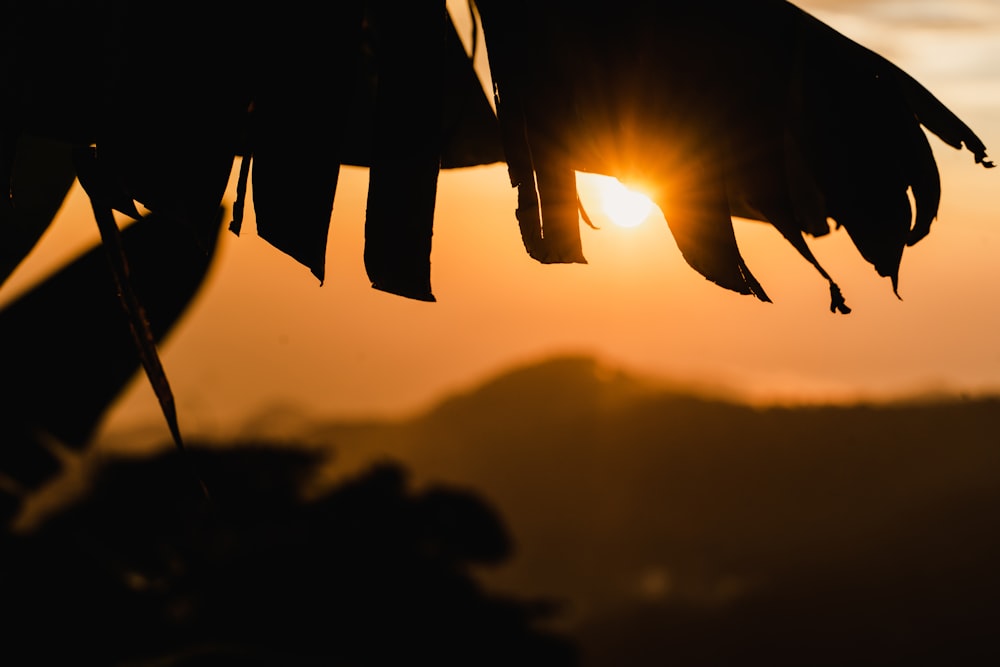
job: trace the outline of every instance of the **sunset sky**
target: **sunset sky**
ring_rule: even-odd
[[[809,242],[819,260],[840,285],[853,312],[847,316],[829,313],[827,283],[768,225],[737,220],[736,230],[743,256],[774,302],[769,304],[712,285],[683,261],[658,210],[636,228],[617,228],[601,214],[592,181],[581,179],[581,197],[600,229],[582,228],[586,265],[540,265],[526,256],[514,218],[515,196],[503,165],[442,172],[438,189],[432,267],[436,304],[412,301],[371,289],[362,263],[367,171],[344,167],[336,196],[328,248],[326,282],[321,286],[308,270],[255,236],[251,209],[240,237],[225,232],[217,262],[202,293],[160,350],[185,432],[221,435],[277,403],[316,417],[407,415],[508,367],[561,352],[592,353],[608,363],[667,380],[723,386],[752,398],[806,401],[944,390],[959,392],[1000,391],[1000,228],[995,200],[1000,193],[1000,169],[985,170],[971,156],[930,137],[942,175],[943,195],[939,216],[928,238],[904,253],[898,300],[889,283],[864,262],[842,230]],[[842,32],[882,54],[913,75],[977,132],[995,159],[1000,157],[1000,0],[812,0],[796,3]],[[97,239],[97,232],[84,194],[77,189],[40,245],[0,292],[4,302]],[[162,419],[145,378],[140,375],[106,420],[104,433]],[[466,2],[449,2],[461,17]],[[232,203],[237,168],[226,201]]]

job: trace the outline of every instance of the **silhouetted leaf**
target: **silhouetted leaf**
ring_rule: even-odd
[[[0,310],[0,351],[4,399],[0,406],[0,417],[6,436],[0,452],[0,474],[12,477],[30,490],[56,472],[60,465],[46,446],[49,440],[76,450],[87,446],[100,420],[141,366],[130,335],[128,321],[120,303],[105,248],[98,246],[85,253]],[[122,230],[122,244],[130,262],[132,284],[144,304],[155,341],[162,340],[183,313],[198,290],[213,259],[215,247],[203,248],[182,228],[160,215],[146,216]],[[221,225],[221,215],[216,218],[216,238]]]
[[[530,3],[479,0],[512,185],[518,188],[517,216],[529,255],[545,262],[545,218],[560,219],[559,208],[536,210],[541,184],[552,163],[640,182],[652,190],[686,262],[709,279],[729,289],[768,300],[740,253],[729,221],[733,214],[771,222],[830,283],[832,311],[849,312],[838,286],[812,255],[802,234],[826,235],[829,219],[846,229],[861,255],[896,288],[903,249],[925,236],[937,212],[941,189],[936,164],[921,124],[956,149],[964,146],[986,167],[985,148],[977,136],[936,98],[900,69],[789,3],[778,0],[715,3],[601,2],[582,4],[561,0]],[[576,185],[565,178],[557,201],[573,201]],[[917,205],[915,214],[910,208],[908,189]]]
[[[441,169],[464,168],[503,162],[505,158],[496,117],[468,54],[449,14],[445,13],[446,22],[444,52],[440,62],[441,96]],[[360,68],[356,89],[351,96],[351,114],[345,125],[350,130],[343,133],[342,164],[367,168],[371,165],[373,142],[377,132],[375,109],[378,84],[379,60],[377,30],[373,20],[369,18],[363,23]]]
[[[227,2],[211,17],[190,1],[174,7],[44,1],[10,3],[4,33],[10,45],[1,101],[9,113],[8,143],[24,132],[98,145],[98,155],[118,175],[129,196],[155,211],[210,218],[224,189],[235,154],[244,156],[240,191],[252,172],[260,235],[323,279],[327,237],[340,164],[372,167],[366,265],[376,288],[431,301],[429,261],[437,169],[506,160],[518,195],[517,218],[528,254],[541,262],[582,262],[573,171],[591,171],[652,183],[683,256],[695,269],[726,288],[767,299],[737,247],[725,212],[769,220],[830,283],[833,310],[847,311],[835,282],[814,258],[803,236],[828,233],[828,219],[846,230],[864,258],[896,285],[903,249],[926,235],[937,212],[941,184],[924,128],[991,167],[982,141],[939,100],[899,68],[783,0],[711,3],[516,1],[478,0],[499,114],[495,119],[446,12],[440,4],[338,2],[335,15],[303,1],[270,13],[244,12]],[[234,209],[233,231],[240,231],[242,199]],[[145,35],[138,45],[125,43],[132,31]],[[44,83],[62,77],[58,91]],[[907,190],[918,206],[911,212]]]
[[[404,0],[379,0],[370,2],[378,75],[374,114],[375,126],[365,225],[365,267],[373,288],[424,301],[433,301],[430,277],[430,260],[437,182],[442,150],[442,73],[446,43],[446,8],[443,0],[418,4]]]
[[[272,24],[260,26],[259,39],[251,55],[252,71],[252,105],[246,160],[252,158],[251,173],[258,235],[306,266],[322,282],[325,275],[326,244],[345,139],[355,129],[349,126],[351,98],[361,60],[361,37],[364,2],[353,0],[337,3],[318,15],[313,5],[304,3],[306,21],[298,12],[278,12],[268,19]],[[274,36],[295,34],[294,40],[278,39]]]
[[[579,218],[574,169],[565,146],[572,102],[550,61],[555,50],[573,47],[561,41],[558,31],[548,40],[544,32],[552,25],[535,19],[534,9],[515,3],[477,3],[482,18],[494,87],[495,101],[511,183],[518,191],[516,215],[525,249],[532,258],[543,263],[585,263],[579,236]],[[538,8],[542,17],[549,8]]]
[[[0,286],[30,252],[51,223],[76,179],[71,157],[71,146],[58,140],[25,135],[0,141],[0,187],[11,194],[0,201]]]

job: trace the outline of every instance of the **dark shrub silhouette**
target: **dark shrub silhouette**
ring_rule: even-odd
[[[18,664],[117,664],[536,665],[557,666],[577,663],[571,644],[537,625],[552,611],[547,603],[492,596],[478,584],[470,569],[504,562],[512,548],[500,519],[484,501],[465,491],[441,487],[415,491],[409,488],[404,468],[387,462],[335,487],[317,490],[311,477],[322,457],[288,445],[244,444],[233,447],[188,451],[213,493],[207,502],[177,451],[145,458],[111,460],[101,468],[86,496],[55,514],[27,534],[8,535],[0,559],[3,651],[23,656]]]

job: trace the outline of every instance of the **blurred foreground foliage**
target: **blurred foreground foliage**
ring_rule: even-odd
[[[499,566],[511,555],[512,543],[500,519],[489,505],[468,491],[442,486],[412,490],[404,468],[386,462],[335,486],[316,482],[324,458],[316,451],[282,444],[245,442],[221,448],[192,446],[187,462],[176,451],[140,458],[103,459],[85,492],[27,531],[4,534],[0,550],[0,621],[5,655],[18,655],[21,664],[181,665],[236,664],[391,666],[414,662],[439,665],[575,665],[575,651],[569,641],[541,627],[557,610],[548,600],[522,600],[489,593],[475,580],[475,569]],[[185,470],[192,460],[214,492],[209,504]]]

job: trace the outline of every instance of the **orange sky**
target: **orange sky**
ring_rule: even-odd
[[[953,150],[932,136],[944,184],[940,214],[930,236],[904,254],[898,301],[889,284],[862,260],[842,231],[810,242],[819,260],[839,283],[853,312],[846,316],[829,313],[827,283],[768,225],[737,221],[737,234],[745,259],[775,303],[767,304],[713,286],[684,263],[659,212],[635,229],[618,229],[596,215],[595,195],[584,185],[581,194],[602,229],[582,229],[587,265],[541,265],[526,257],[513,215],[515,196],[502,165],[441,173],[431,267],[436,304],[410,301],[370,289],[363,266],[363,232],[367,171],[345,167],[337,193],[328,248],[327,279],[322,287],[305,269],[255,236],[251,209],[241,238],[225,232],[218,260],[201,295],[161,350],[186,434],[221,435],[277,402],[319,416],[407,414],[510,365],[565,351],[588,352],[640,372],[700,383],[720,383],[752,396],[799,400],[937,389],[961,391],[1000,390],[1000,261],[1000,230],[993,200],[1000,191],[1000,168],[990,171],[974,165],[971,154]],[[1000,3],[980,1],[818,0],[798,4],[908,70],[977,131],[995,158],[1000,154]],[[77,191],[34,253],[0,291],[4,301],[98,236],[83,194]],[[142,422],[163,422],[144,377],[139,376],[103,426],[106,434]]]

